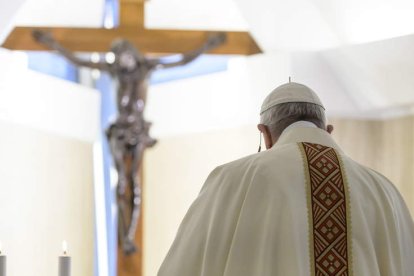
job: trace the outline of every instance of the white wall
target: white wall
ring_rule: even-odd
[[[151,276],[155,275],[173,240],[181,220],[191,204],[198,194],[209,172],[217,166],[256,152],[259,144],[259,136],[255,126],[234,128],[220,131],[215,131],[172,137],[161,138],[159,142],[154,148],[147,150],[145,157],[144,170],[144,241],[144,251],[143,258],[144,276]]]
[[[99,136],[99,118],[100,100],[97,91],[30,71],[26,67],[24,55],[3,50],[0,53],[0,239],[3,245],[3,251],[8,257],[8,275],[49,276],[57,275],[57,259],[61,251],[62,240],[67,240],[72,261],[73,275],[93,275],[95,230],[94,201],[95,194],[94,181],[98,176],[94,170],[94,145]],[[99,222],[105,228],[105,222]]]
[[[57,275],[57,256],[61,254],[61,244],[64,239],[68,241],[70,254],[73,258],[73,275],[93,275],[94,241],[93,172],[93,158],[92,145],[86,142],[55,135],[20,125],[13,124],[0,121],[0,192],[0,238],[3,244],[3,251],[8,257],[8,275],[47,276]]]
[[[261,55],[249,58],[241,57],[235,57],[230,59],[228,70],[212,74],[150,86],[146,112],[147,119],[153,122],[152,132],[154,136],[159,137],[199,132],[210,130],[241,126],[248,124],[255,124],[259,118],[259,112],[262,101],[270,91],[278,85],[287,81],[290,71],[290,58],[283,54],[274,54],[270,55]]]

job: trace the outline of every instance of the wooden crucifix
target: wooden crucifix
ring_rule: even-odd
[[[157,54],[182,53],[191,51],[197,48],[206,41],[211,32],[207,31],[175,30],[145,29],[144,24],[144,14],[145,0],[120,0],[120,25],[114,29],[96,28],[84,28],[42,27],[41,29],[51,34],[62,46],[71,51],[78,52],[106,52],[110,44],[116,39],[120,37],[129,41],[144,54]],[[249,32],[225,32],[227,38],[225,44],[209,52],[215,54],[251,55],[263,52],[252,37]],[[15,50],[48,50],[46,47],[33,40],[31,32],[36,27],[16,27],[11,33],[5,41],[2,47]]]
[[[151,73],[156,69],[165,68],[186,64],[205,52],[212,52],[222,54],[252,54],[259,53],[260,49],[248,33],[242,32],[215,32],[168,30],[145,30],[144,25],[144,0],[120,0],[120,26],[115,29],[48,28],[17,27],[6,40],[3,46],[10,49],[27,50],[56,50],[75,64],[107,71],[116,78],[119,84],[117,96],[118,118],[110,126],[107,133],[118,174],[118,187],[117,192],[119,215],[120,250],[126,254],[118,254],[118,276],[141,275],[142,250],[133,255],[128,255],[136,251],[135,242],[142,243],[142,229],[136,231],[141,205],[141,196],[139,171],[143,154],[145,148],[154,145],[156,141],[150,137],[148,133],[150,124],[144,120],[143,114],[147,89],[146,84]],[[76,51],[97,52],[108,51],[109,45],[116,58],[114,63],[94,63],[80,59],[72,53]],[[176,62],[166,63],[161,59],[156,57],[149,58],[144,54],[183,53],[182,59]]]

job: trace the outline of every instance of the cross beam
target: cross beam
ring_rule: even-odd
[[[55,39],[66,48],[72,51],[85,52],[105,52],[109,50],[112,41],[117,38],[125,38],[135,45],[141,52],[157,54],[164,53],[168,54],[173,53],[180,53],[192,51],[204,43],[211,32],[206,31],[166,30],[160,30],[138,29],[134,27],[121,27],[114,29],[82,28],[60,28],[16,27],[3,44],[2,47],[15,50],[49,50],[34,40],[32,36],[33,29],[41,29],[50,32]],[[211,53],[218,54],[230,54],[249,55],[261,53],[261,49],[247,32],[227,32],[227,40],[225,44],[211,51]]]
[[[32,29],[41,29],[50,32],[57,41],[69,50],[83,52],[104,52],[108,51],[113,40],[117,38],[123,38],[128,40],[136,46],[141,52],[149,54],[167,54],[188,52],[194,50],[204,43],[211,32],[207,31],[170,30],[152,29],[145,29],[144,22],[145,0],[120,0],[120,24],[118,28],[111,29],[97,28],[84,28],[16,27],[8,37],[2,47],[15,50],[49,50],[32,39]],[[250,55],[263,52],[248,32],[226,32],[227,36],[227,40],[225,44],[211,51],[211,53],[218,54],[227,54]]]

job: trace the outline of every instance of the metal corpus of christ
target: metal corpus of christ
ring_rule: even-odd
[[[81,59],[72,52],[64,48],[49,34],[40,30],[33,30],[34,39],[52,50],[55,50],[77,66],[82,66],[109,72],[118,83],[117,96],[117,106],[118,114],[115,120],[106,131],[115,166],[118,173],[117,192],[118,218],[118,233],[120,244],[124,253],[128,255],[136,252],[135,235],[141,210],[141,184],[139,176],[139,170],[145,149],[156,145],[156,140],[149,135],[150,123],[145,120],[144,113],[148,83],[151,74],[158,69],[169,68],[187,64],[202,54],[223,44],[226,39],[225,33],[215,33],[210,36],[202,47],[182,55],[180,60],[173,62],[167,62],[162,58],[150,58],[140,53],[131,43],[124,39],[118,39],[113,42],[110,51],[115,55],[114,63],[105,62],[93,62]]]

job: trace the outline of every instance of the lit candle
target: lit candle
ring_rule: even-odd
[[[62,243],[62,248],[63,252],[61,256],[59,256],[59,276],[70,276],[71,274],[71,258],[68,254],[67,247],[67,243],[68,242],[64,241]]]
[[[6,276],[6,257],[7,256],[3,255],[2,250],[2,246],[0,241],[0,276]]]

